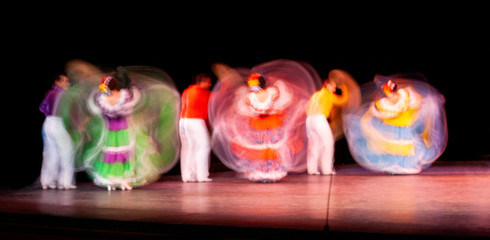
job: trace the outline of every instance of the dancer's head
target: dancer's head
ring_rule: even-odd
[[[99,86],[99,90],[103,93],[108,94],[110,94],[111,87],[113,91],[114,88],[115,89],[114,83],[115,83],[117,88],[117,82],[112,76],[108,75],[103,77],[102,78],[101,82]]]
[[[337,86],[335,82],[329,78],[325,79],[324,82],[323,87],[327,89],[328,91],[336,93],[334,92],[336,92],[336,88]]]
[[[390,96],[397,91],[397,85],[394,81],[390,80],[389,81],[382,85],[382,87],[383,93],[384,93],[388,96]]]
[[[248,80],[247,79],[247,84],[251,91],[257,92],[265,88],[266,83],[265,79],[261,74],[257,73],[252,73],[251,75],[250,73]]]
[[[117,66],[116,72],[112,74],[115,79],[117,82],[117,87],[116,85],[117,90],[125,89],[130,87],[131,81],[125,68],[120,66],[118,68]]]
[[[54,83],[56,85],[59,87],[60,87],[65,90],[69,87],[70,84],[69,79],[66,75],[62,74],[58,74],[60,75],[56,75]]]
[[[194,76],[193,83],[204,89],[209,89],[210,86],[211,88],[211,79],[208,74],[202,73],[201,73]]]
[[[110,74],[103,77],[100,85],[99,86],[99,90],[103,93],[110,94],[111,91],[115,91],[116,90],[118,91],[125,88],[129,88],[131,82],[129,77],[126,71],[123,67],[118,67],[116,71]]]

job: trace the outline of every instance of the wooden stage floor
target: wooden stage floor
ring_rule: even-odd
[[[440,239],[467,237],[478,239],[490,238],[490,161],[440,161],[418,175],[392,175],[370,172],[355,164],[336,166],[337,174],[333,176],[310,176],[306,174],[289,175],[278,183],[266,184],[254,183],[238,178],[230,171],[212,173],[213,183],[182,183],[178,175],[163,176],[160,181],[129,191],[108,191],[89,182],[80,182],[76,190],[43,190],[37,185],[17,190],[0,190],[0,238],[5,239],[157,239],[209,238],[216,239],[330,239],[350,237],[360,237],[364,239],[405,239],[426,237]],[[327,224],[330,231],[324,230]]]

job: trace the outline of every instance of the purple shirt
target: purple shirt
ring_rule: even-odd
[[[51,116],[55,114],[56,113],[55,111],[58,103],[59,97],[60,97],[63,90],[64,89],[56,85],[53,85],[52,89],[49,90],[46,94],[39,108],[41,112],[45,114],[47,116]]]

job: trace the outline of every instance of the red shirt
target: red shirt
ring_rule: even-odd
[[[202,119],[207,120],[208,116],[208,105],[209,99],[211,92],[198,86],[194,84],[189,86],[188,88],[183,91],[182,97],[181,118],[198,118]]]

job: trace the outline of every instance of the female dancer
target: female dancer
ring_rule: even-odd
[[[275,182],[285,177],[288,172],[301,172],[306,170],[306,141],[305,124],[306,116],[303,111],[309,98],[319,84],[319,81],[304,64],[288,60],[277,60],[259,65],[251,69],[232,69],[222,64],[215,66],[215,71],[220,79],[211,95],[209,109],[211,126],[213,127],[212,146],[214,152],[225,165],[236,171],[248,180],[258,182]]]
[[[78,90],[67,94],[67,103],[62,113],[76,146],[76,158],[77,166],[87,171],[96,185],[107,187],[109,191],[119,188],[123,190],[130,190],[134,187],[145,185],[157,180],[161,174],[170,170],[178,160],[179,145],[177,128],[180,103],[180,96],[169,76],[164,72],[156,68],[148,67],[118,67],[117,71],[107,74],[102,74],[100,86],[93,86],[93,81],[79,81],[81,85],[92,84],[92,91],[86,91],[87,87],[73,88]]]
[[[370,170],[387,172],[393,174],[415,174],[430,166],[443,152],[447,144],[447,128],[444,107],[444,97],[438,91],[423,80],[423,75],[416,78],[408,78],[408,76],[377,76],[374,81],[366,84],[361,87],[363,102],[359,108],[344,112],[344,131],[353,157],[360,165]]]

